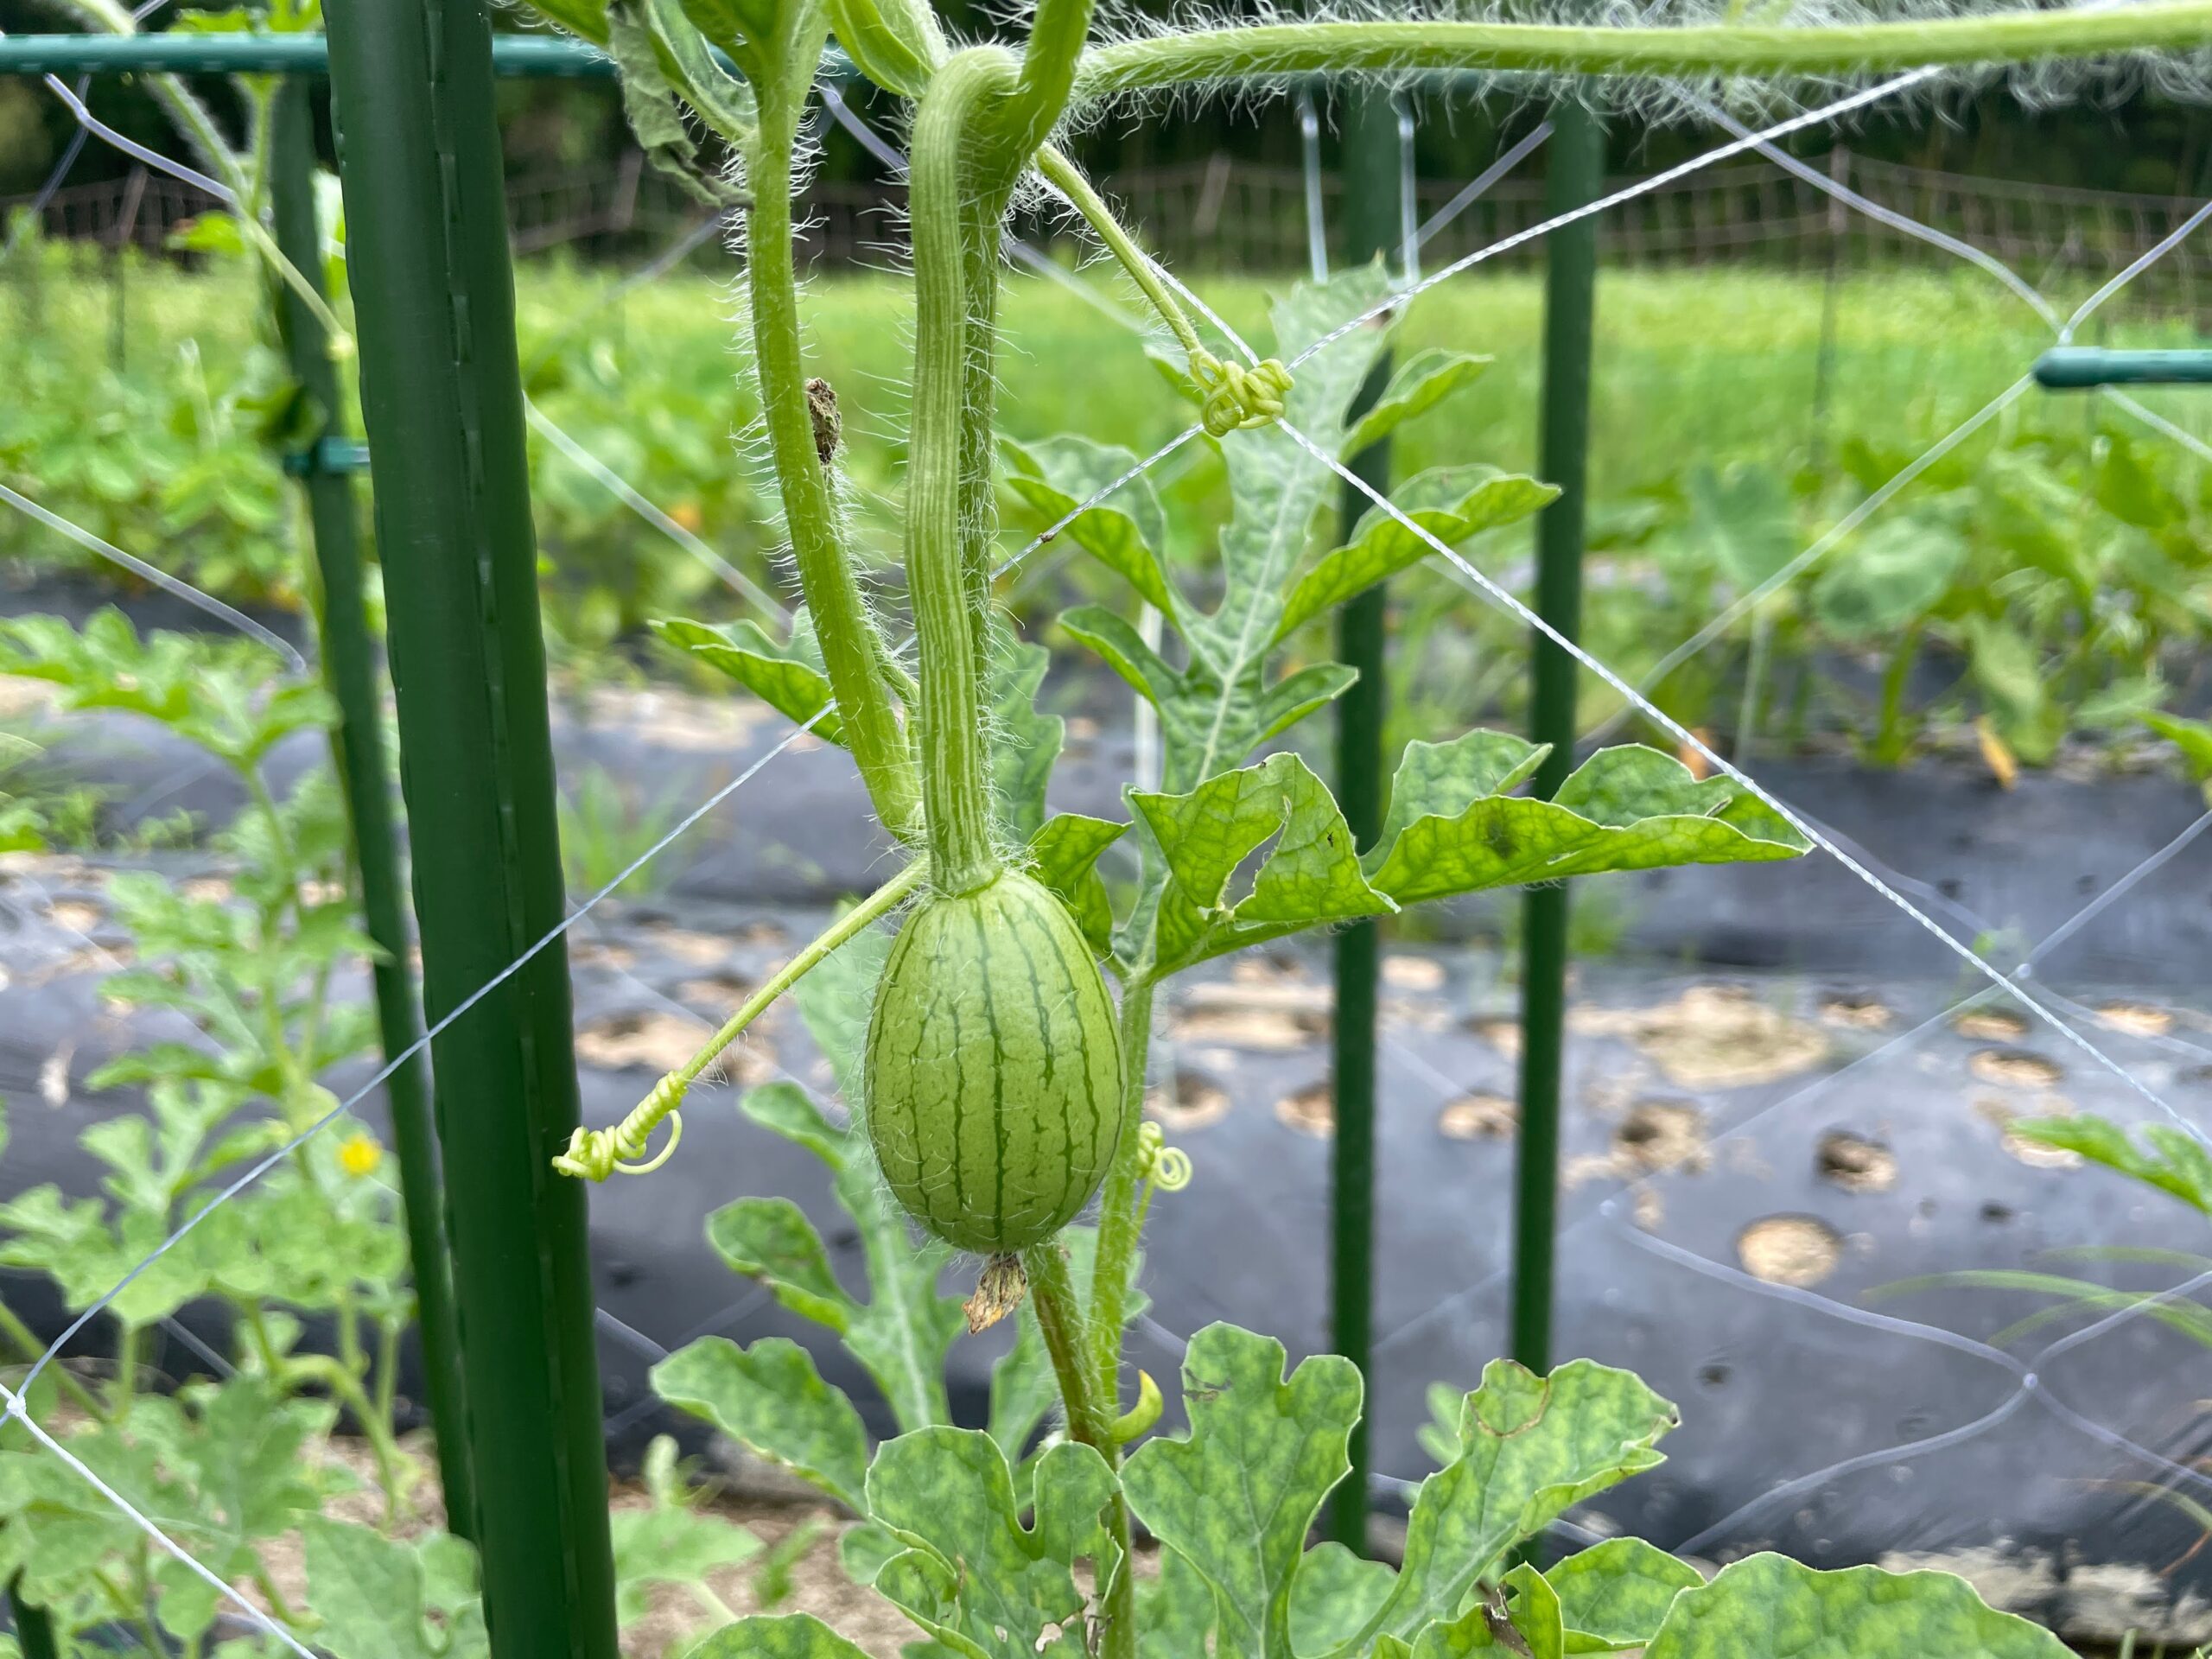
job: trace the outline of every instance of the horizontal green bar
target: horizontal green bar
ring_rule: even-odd
[[[2121,384],[2212,384],[2212,347],[2164,350],[2121,350],[2085,347],[2056,347],[2047,352],[2034,364],[2033,375],[2037,383],[2047,389],[2085,389]]]
[[[328,61],[325,37],[318,33],[277,35],[240,33],[213,35],[170,30],[135,35],[47,34],[0,36],[0,75],[119,75],[133,73],[327,75]],[[493,36],[493,72],[502,78],[613,79],[613,61],[597,48],[570,37],[545,34],[498,34]],[[1520,78],[1510,73],[1415,69],[1409,77],[1433,91],[1462,86],[1478,92],[1511,85]],[[855,71],[834,44],[823,59],[823,72],[840,82],[850,79]],[[1325,85],[1332,78],[1323,74],[1294,74],[1281,78]]]
[[[324,435],[307,448],[285,454],[282,461],[283,470],[289,475],[300,479],[367,471],[371,463],[367,444],[358,440]]]
[[[76,34],[16,35],[0,38],[0,75],[169,73],[325,75],[327,71],[327,41],[321,34],[268,35],[245,33],[212,35],[171,30],[129,35]],[[584,42],[550,35],[500,34],[493,38],[494,69],[499,76],[516,78],[609,79],[614,74],[613,63],[604,53]]]

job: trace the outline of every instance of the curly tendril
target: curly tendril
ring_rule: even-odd
[[[1158,1124],[1147,1122],[1139,1128],[1139,1153],[1141,1178],[1158,1191],[1172,1192],[1182,1190],[1192,1179],[1193,1167],[1188,1154],[1180,1149],[1166,1146],[1164,1132]]]
[[[683,1134],[679,1107],[688,1090],[689,1080],[674,1072],[663,1077],[644,1100],[611,1129],[575,1128],[566,1151],[551,1161],[557,1173],[601,1183],[614,1174],[648,1175],[664,1166],[676,1151]],[[664,1118],[670,1124],[670,1137],[659,1154],[648,1161],[641,1161],[651,1135]]]
[[[1279,359],[1269,358],[1248,369],[1199,349],[1190,355],[1190,370],[1204,397],[1202,420],[1206,432],[1217,439],[1233,430],[1254,429],[1269,424],[1284,415],[1287,396],[1294,384],[1289,372]]]

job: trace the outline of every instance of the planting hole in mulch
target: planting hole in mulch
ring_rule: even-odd
[[[1871,1193],[1888,1191],[1897,1184],[1898,1162],[1891,1149],[1880,1142],[1840,1129],[1822,1135],[1816,1154],[1816,1166],[1820,1178],[1852,1193]]]
[[[1445,1104],[1438,1115],[1437,1126],[1439,1132],[1450,1140],[1468,1141],[1510,1138],[1517,1130],[1518,1109],[1516,1102],[1494,1094],[1477,1093],[1465,1096]]]
[[[1335,1122],[1332,1086],[1325,1081],[1278,1100],[1274,1110],[1279,1122],[1297,1132],[1318,1138],[1328,1138],[1333,1135]]]
[[[686,1064],[712,1033],[713,1027],[689,1016],[658,1011],[631,1011],[598,1019],[577,1031],[574,1045],[580,1061],[596,1069],[613,1071],[634,1069],[665,1073]],[[778,1075],[777,1053],[766,1032],[770,1018],[765,1015],[718,1061],[715,1073],[747,1086],[769,1082]]]
[[[1827,1056],[1830,1040],[1821,1029],[1762,1002],[1741,988],[1724,985],[1691,986],[1672,1002],[1640,1009],[1580,1009],[1570,1018],[1572,1028],[1581,1033],[1623,1037],[1655,1062],[1671,1083],[1685,1089],[1732,1088],[1770,1082],[1808,1070]]]
[[[1561,1181],[1569,1190],[1592,1180],[1611,1179],[1630,1182],[1670,1171],[1701,1172],[1710,1165],[1706,1114],[1692,1103],[1647,1098],[1633,1103],[1611,1135],[1607,1152],[1570,1158],[1562,1166]],[[1638,1220],[1655,1225],[1660,1213],[1656,1195],[1647,1191],[1637,1198]]]
[[[2014,1120],[2022,1116],[2066,1116],[2073,1110],[2072,1103],[2063,1096],[2047,1096],[2037,1101],[2033,1113],[2023,1114],[1996,1096],[1977,1096],[1973,1103],[1974,1113],[1999,1129],[2002,1150],[2018,1161],[2031,1167],[2047,1169],[2073,1169],[2082,1166],[2084,1160],[2079,1154],[2064,1148],[2045,1145],[2023,1137],[2010,1127]]]
[[[56,925],[76,934],[87,935],[104,922],[106,914],[99,905],[81,899],[60,899],[45,906],[45,916]]]
[[[716,1012],[717,1018],[734,1011],[756,990],[753,981],[734,973],[724,972],[686,981],[677,988],[677,997],[686,1004]]]
[[[2026,1035],[2030,1026],[2024,1017],[2008,1011],[1983,1009],[1962,1014],[1953,1023],[1954,1028],[1961,1035],[1975,1040],[1993,1041],[2016,1040]]]
[[[1737,1255],[1745,1271],[1766,1282],[1801,1287],[1815,1285],[1831,1276],[1840,1259],[1843,1241],[1834,1230],[1816,1217],[1802,1215],[1778,1215],[1762,1218],[1745,1227],[1737,1240]]]
[[[2125,1001],[2113,1001],[2100,1005],[2095,1011],[2099,1024],[2129,1035],[2147,1038],[2164,1036],[2171,1030],[2176,1020],[2172,1011],[2150,1004]]]
[[[1382,983],[1395,990],[1415,992],[1435,992],[1443,989],[1447,977],[1443,963],[1434,957],[1394,952],[1384,957],[1380,971]]]
[[[635,965],[635,953],[627,947],[599,940],[571,940],[568,952],[573,967],[602,967],[615,971],[626,971]]]
[[[1328,986],[1303,982],[1285,975],[1262,979],[1205,982],[1190,988],[1173,1028],[1179,1040],[1260,1052],[1290,1052],[1306,1047],[1328,1035],[1333,997]]]
[[[1180,1071],[1174,1077],[1172,1087],[1156,1086],[1147,1090],[1144,1110],[1146,1116],[1156,1121],[1170,1131],[1180,1133],[1208,1127],[1227,1116],[1232,1103],[1227,1091],[1196,1071]]]
[[[645,922],[640,930],[656,944],[683,961],[701,967],[718,965],[730,954],[732,941],[726,938],[685,929],[658,919]]]
[[[1468,1031],[1494,1048],[1503,1056],[1510,1060],[1518,1060],[1522,1047],[1520,1027],[1516,1020],[1497,1016],[1475,1016],[1464,1022]]]
[[[1869,1031],[1885,1030],[1895,1020],[1894,1011],[1872,993],[1857,992],[1834,995],[1821,1001],[1819,1013],[1824,1023],[1847,1029]]]
[[[1702,1168],[1707,1158],[1704,1112],[1688,1103],[1649,1100],[1637,1102],[1613,1135],[1614,1159],[1629,1173],[1655,1173],[1679,1168]]]
[[[2052,1059],[2023,1050],[1984,1049],[1974,1053],[1967,1065],[1971,1075],[1983,1082],[2024,1089],[2046,1089],[2056,1085],[2065,1075],[2063,1067]]]

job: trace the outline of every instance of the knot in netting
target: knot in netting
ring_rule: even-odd
[[[678,1109],[688,1087],[682,1078],[672,1073],[663,1077],[648,1096],[613,1129],[575,1129],[566,1151],[551,1160],[558,1173],[601,1183],[613,1174],[639,1175],[650,1173],[663,1166],[675,1152],[683,1136],[683,1122]],[[649,1161],[641,1162],[650,1135],[664,1118],[670,1122],[670,1137],[659,1154]]]
[[[1269,358],[1249,368],[1198,351],[1190,358],[1191,372],[1203,395],[1202,423],[1208,434],[1217,438],[1233,430],[1251,429],[1272,423],[1285,413],[1285,399],[1294,383],[1289,372],[1279,359]]]
[[[1180,1149],[1166,1146],[1163,1128],[1154,1122],[1142,1123],[1139,1132],[1139,1159],[1142,1178],[1159,1191],[1171,1192],[1182,1190],[1192,1179],[1193,1167],[1188,1154]]]

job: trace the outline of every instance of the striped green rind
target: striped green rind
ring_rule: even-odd
[[[1064,903],[1032,877],[1010,870],[973,893],[930,898],[915,909],[893,944],[880,983],[868,1035],[866,1127],[885,1177],[901,1205],[931,1233],[961,1249],[990,1255],[1018,1252],[1052,1236],[1079,1213],[1102,1180],[1119,1136],[1123,1109],[1122,1065],[1113,1004],[1090,951]]]

